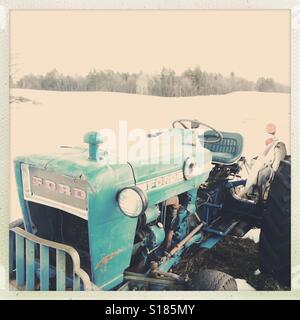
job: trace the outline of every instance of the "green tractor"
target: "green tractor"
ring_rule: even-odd
[[[185,253],[205,248],[210,249],[227,235],[242,237],[252,228],[261,228],[260,239],[260,270],[289,285],[290,279],[290,160],[284,143],[275,138],[275,127],[268,126],[271,136],[264,151],[249,162],[242,156],[243,138],[239,133],[221,132],[196,120],[180,119],[173,122],[172,128],[168,130],[179,143],[197,146],[197,150],[190,148],[181,161],[175,151],[169,153],[170,163],[146,163],[139,161],[129,161],[122,163],[110,163],[108,153],[103,150],[103,136],[98,132],[88,132],[84,138],[88,148],[72,148],[55,155],[35,155],[14,159],[18,194],[23,218],[10,224],[10,285],[18,290],[222,290],[237,290],[237,284],[232,276],[216,270],[200,270],[193,278],[173,273],[171,269],[178,264]],[[149,141],[163,137],[167,132],[146,135]],[[187,142],[178,139],[181,133],[188,133],[194,140]]]

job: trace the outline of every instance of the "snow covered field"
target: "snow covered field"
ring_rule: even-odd
[[[118,93],[94,92],[62,92],[21,89],[11,89],[11,96],[31,99],[25,102],[11,103],[11,163],[15,156],[33,153],[57,151],[58,147],[62,145],[74,146],[83,144],[83,136],[88,131],[103,128],[117,129],[120,120],[128,120],[128,128],[142,128],[146,129],[170,127],[173,120],[180,118],[195,118],[214,127],[219,130],[240,132],[244,137],[244,155],[251,158],[263,150],[266,137],[265,126],[268,121],[276,123],[278,130],[277,136],[287,143],[288,150],[290,146],[290,95],[278,93],[238,92],[225,95],[170,98]],[[17,198],[13,169],[11,171],[11,221],[20,216],[20,210]]]

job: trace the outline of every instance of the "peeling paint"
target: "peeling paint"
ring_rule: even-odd
[[[104,257],[98,262],[95,268],[96,270],[102,266],[105,265],[112,259],[116,256],[120,254],[120,253],[124,251],[124,249],[118,249],[118,250],[112,253],[111,254]]]

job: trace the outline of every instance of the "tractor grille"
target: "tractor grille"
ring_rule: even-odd
[[[89,252],[88,229],[88,224],[86,220],[59,209],[36,203],[32,202],[28,202],[33,229],[36,236],[47,240],[56,242],[74,247],[78,251],[81,262],[81,266],[90,276],[90,259]]]

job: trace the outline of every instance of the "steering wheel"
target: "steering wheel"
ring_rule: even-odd
[[[203,135],[204,139],[200,142],[215,143],[220,142],[223,138],[223,136],[221,132],[212,127],[197,120],[187,119],[178,119],[174,121],[173,120],[172,127],[176,129],[176,124],[178,123],[185,129],[191,130],[199,128],[201,126],[203,126],[214,131],[207,134],[207,133]]]

